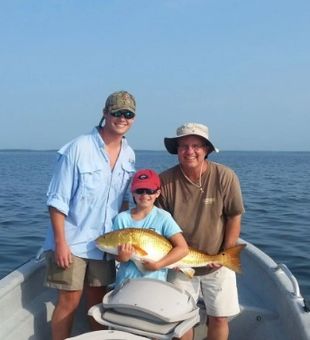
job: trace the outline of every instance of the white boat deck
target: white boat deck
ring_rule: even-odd
[[[265,254],[249,243],[242,254],[242,263],[243,273],[237,276],[241,309],[241,313],[230,320],[230,340],[263,340],[267,339],[286,340],[310,340],[310,313],[305,312],[303,298],[300,294],[297,280],[283,267],[278,267],[276,263]],[[44,288],[42,284],[44,277],[44,263],[38,263],[32,259],[0,281],[0,339],[11,340],[50,340],[50,320],[56,297],[56,292],[52,289]],[[77,335],[88,331],[86,311],[82,303],[74,328],[73,335]],[[195,339],[200,340],[205,339],[204,328],[201,324],[197,329]]]

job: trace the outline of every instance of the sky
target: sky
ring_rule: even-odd
[[[310,0],[76,0],[0,0],[0,149],[57,149],[75,137],[91,131],[99,122],[106,97],[114,91],[127,90],[135,96],[137,103],[137,115],[133,126],[127,135],[130,145],[137,150],[164,150],[163,138],[175,136],[176,128],[186,122],[197,122],[209,126],[210,140],[221,150],[310,151]]]

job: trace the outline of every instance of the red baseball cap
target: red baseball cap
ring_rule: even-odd
[[[143,169],[136,172],[133,178],[131,186],[131,192],[133,192],[138,189],[148,189],[155,190],[160,188],[160,179],[157,173],[154,171],[150,169]]]

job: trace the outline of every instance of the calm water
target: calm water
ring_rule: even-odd
[[[225,164],[233,168],[239,176],[243,192],[246,210],[243,221],[242,238],[253,243],[264,251],[279,263],[284,263],[288,266],[299,281],[302,293],[306,298],[310,300],[310,253],[309,249],[310,227],[310,152],[222,152],[211,156],[212,160]],[[4,276],[36,254],[41,245],[48,222],[48,216],[45,203],[46,199],[45,193],[50,179],[56,153],[52,152],[0,151],[0,278]],[[137,168],[148,167],[160,171],[176,163],[176,158],[164,152],[156,151],[137,151]]]

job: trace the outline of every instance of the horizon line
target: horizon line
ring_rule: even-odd
[[[241,150],[237,149],[238,150],[230,150],[226,149],[228,150],[219,150],[218,154],[219,153],[224,152],[310,152],[310,150],[263,150],[253,149],[249,150],[245,149]],[[14,152],[18,151],[25,152],[56,152],[59,150],[57,149],[32,149],[12,148],[2,148],[4,149],[0,149],[0,152]],[[168,151],[164,149],[156,149],[158,150],[150,149],[136,149],[133,151],[138,152],[144,151],[151,152],[164,152],[164,151],[168,153]]]

